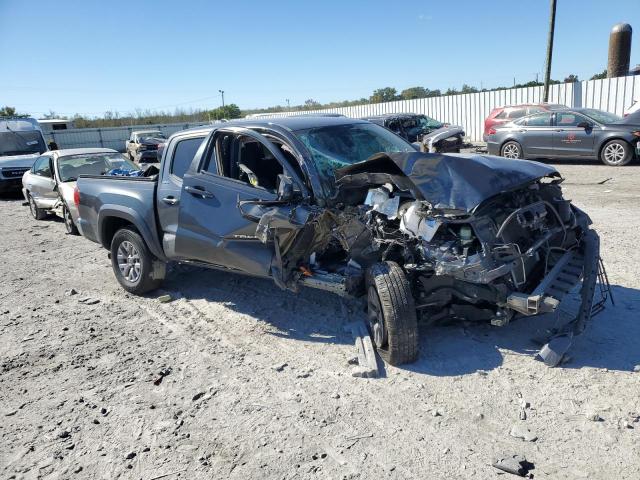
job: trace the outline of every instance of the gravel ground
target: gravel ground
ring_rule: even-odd
[[[566,177],[565,194],[591,215],[602,238],[602,252],[617,303],[598,316],[572,349],[569,363],[551,370],[533,358],[535,332],[552,321],[544,318],[521,320],[501,328],[484,325],[454,325],[421,330],[421,359],[405,368],[386,367],[380,379],[352,378],[348,359],[355,355],[352,339],[343,329],[346,323],[363,317],[360,304],[308,289],[296,296],[279,290],[273,283],[225,273],[182,267],[173,268],[163,290],[141,299],[127,294],[116,283],[104,249],[80,237],[66,236],[60,220],[34,221],[18,197],[0,199],[2,270],[0,289],[0,478],[138,478],[142,479],[249,478],[301,479],[306,478],[498,478],[499,472],[490,465],[495,456],[519,453],[535,464],[535,479],[640,479],[640,373],[633,370],[640,361],[640,308],[639,237],[640,167],[610,168],[592,163],[579,165],[567,163],[557,166]],[[510,435],[512,429],[528,429],[537,441],[525,441]],[[163,304],[157,297],[169,293],[174,300]]]

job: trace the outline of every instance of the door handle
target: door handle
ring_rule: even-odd
[[[176,205],[179,201],[178,199],[172,196],[168,196],[163,198],[162,197],[162,201],[167,204],[172,205]]]
[[[195,196],[198,196],[202,198],[214,198],[215,196],[214,194],[206,190],[202,187],[198,187],[186,186],[185,191]]]

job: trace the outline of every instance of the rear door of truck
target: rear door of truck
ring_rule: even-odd
[[[163,249],[169,258],[176,258],[175,243],[181,197],[181,193],[184,176],[207,135],[206,133],[198,132],[173,137],[165,150],[162,165],[161,179],[158,185],[156,206],[159,222],[162,231],[161,238]]]

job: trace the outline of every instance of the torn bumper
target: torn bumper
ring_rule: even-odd
[[[563,357],[571,346],[573,337],[582,333],[585,329],[593,314],[594,298],[600,272],[600,238],[594,230],[588,230],[583,237],[582,246],[582,265],[581,272],[582,284],[580,290],[580,304],[576,314],[558,330],[553,333],[537,355],[549,366],[556,366],[561,362]],[[557,281],[563,281],[563,274],[558,274],[555,281],[543,286],[552,296],[563,296],[557,289]],[[573,268],[576,263],[567,263],[569,268]]]

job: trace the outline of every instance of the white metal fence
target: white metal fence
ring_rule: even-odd
[[[427,115],[441,121],[462,126],[469,140],[474,141],[482,141],[484,120],[495,107],[514,104],[542,102],[543,87],[529,87],[503,90],[445,96],[412,100],[407,100],[347,107],[270,114],[273,117],[319,113],[339,113],[348,117],[357,118],[388,113],[418,113]],[[563,104],[573,108],[585,107],[603,109],[620,115],[636,100],[640,100],[640,76],[628,76],[609,79],[584,81],[554,85],[550,88],[549,102]]]
[[[202,121],[199,123],[160,124],[156,125],[136,125],[125,127],[93,128],[74,129],[51,131],[44,134],[47,141],[55,141],[59,148],[73,148],[96,147],[112,148],[120,151],[124,151],[125,145],[125,141],[128,140],[132,131],[159,130],[168,137],[172,134],[178,131],[203,125]]]
[[[543,87],[530,87],[470,94],[464,94],[345,107],[305,111],[275,113],[267,116],[276,117],[317,113],[339,113],[348,117],[357,118],[387,113],[421,113],[448,123],[463,126],[469,141],[482,141],[483,122],[493,108],[506,105],[542,101]],[[640,100],[640,76],[629,76],[609,79],[584,81],[551,86],[549,102],[567,105],[574,108],[583,107],[597,108],[620,114],[636,100]],[[123,151],[125,140],[129,138],[131,131],[140,130],[159,129],[168,136],[180,130],[201,125],[203,123],[184,123],[182,124],[147,125],[107,128],[75,129],[56,131],[46,134],[47,140],[54,140],[60,148],[93,147],[106,147]]]

